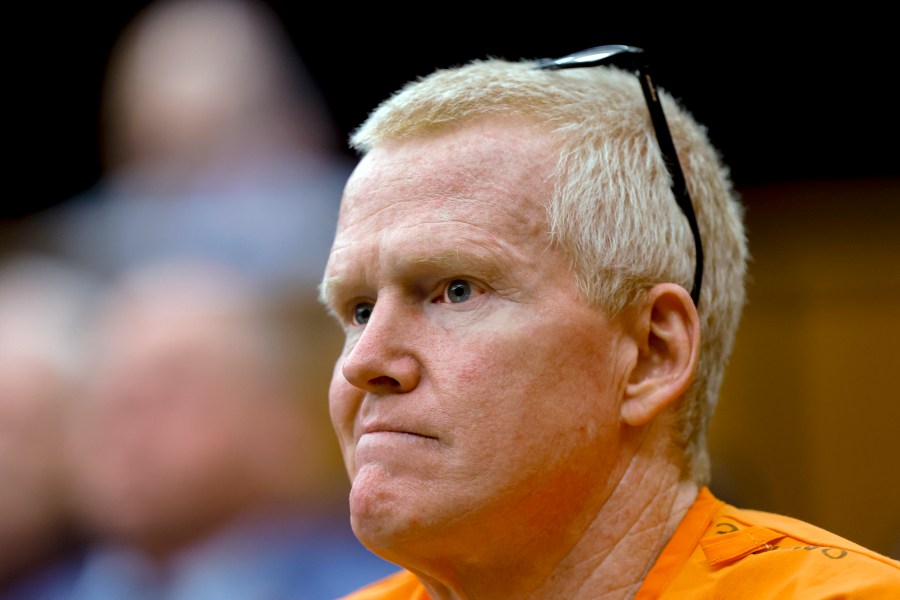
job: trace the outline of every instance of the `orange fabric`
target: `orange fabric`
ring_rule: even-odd
[[[792,600],[840,598],[873,599],[900,598],[900,562],[881,555],[812,525],[789,517],[757,511],[737,509],[718,500],[707,488],[703,489],[649,573],[634,600],[721,599],[735,600],[788,599]],[[402,571],[345,597],[340,600],[429,600],[428,593],[411,572]]]
[[[411,572],[404,570],[373,583],[338,600],[430,600],[428,593],[418,580]]]
[[[760,527],[754,526],[744,530],[739,530],[723,534],[717,537],[709,537],[700,540],[701,547],[710,566],[717,566],[738,560],[749,554],[771,549],[775,547],[769,543],[784,537],[784,534]]]
[[[792,600],[833,598],[872,599],[900,598],[900,563],[815,526],[789,517],[757,511],[737,509],[716,499],[705,487],[651,570],[634,600],[666,600],[712,598],[727,598],[731,600],[788,598]]]

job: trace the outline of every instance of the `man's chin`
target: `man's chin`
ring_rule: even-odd
[[[349,502],[352,529],[357,538],[368,548],[383,557],[404,544],[403,540],[418,536],[421,522],[414,516],[415,512],[411,504],[420,500],[411,489],[404,490],[403,482],[390,475],[380,466],[366,465],[358,471],[351,488]]]
[[[402,498],[393,489],[396,484],[392,477],[382,466],[369,464],[359,469],[353,479],[349,497],[350,513],[354,531],[359,536],[363,534],[376,535],[396,518],[395,514],[401,507]]]

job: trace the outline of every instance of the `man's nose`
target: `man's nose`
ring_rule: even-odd
[[[375,394],[405,393],[415,388],[420,380],[420,367],[418,355],[414,350],[417,331],[421,326],[412,307],[402,305],[389,298],[377,302],[362,333],[343,361],[342,372],[346,380],[353,386]]]

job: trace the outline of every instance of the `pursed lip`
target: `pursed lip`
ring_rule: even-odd
[[[356,439],[359,440],[364,434],[389,433],[404,434],[429,439],[438,439],[437,437],[428,433],[417,427],[412,427],[396,423],[390,423],[378,421],[372,421],[363,424],[357,428]]]

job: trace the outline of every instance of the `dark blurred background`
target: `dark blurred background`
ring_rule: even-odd
[[[727,15],[652,10],[637,6],[628,9],[543,7],[502,16],[488,16],[486,5],[451,4],[405,12],[392,8],[363,8],[273,0],[269,3],[282,19],[298,51],[321,86],[342,132],[349,133],[371,108],[406,81],[442,67],[489,55],[511,58],[556,56],[604,43],[629,43],[652,51],[659,83],[686,102],[730,163],[736,183],[742,186],[794,180],[900,176],[899,129],[893,81],[897,74],[895,36],[886,13],[783,16],[755,7],[751,15],[736,7]],[[90,186],[99,177],[98,104],[105,64],[116,37],[128,21],[148,3],[144,0],[102,4],[41,3],[13,8],[6,27],[22,41],[5,59],[12,70],[7,97],[13,100],[7,121],[13,134],[6,170],[14,193],[2,203],[3,217],[13,217],[57,203]]]
[[[410,80],[436,69],[487,56],[539,58],[561,55],[604,43],[629,43],[651,51],[659,84],[689,106],[731,167],[733,179],[746,204],[751,253],[749,301],[711,432],[715,490],[728,501],[806,519],[896,558],[900,557],[900,434],[900,392],[894,382],[900,357],[896,342],[900,335],[900,128],[895,89],[898,67],[894,19],[856,5],[831,14],[823,10],[791,17],[764,5],[720,7],[714,12],[661,11],[644,4],[618,9],[557,4],[497,16],[487,5],[457,3],[405,10],[385,5],[363,8],[272,0],[269,4],[287,29],[296,51],[320,86],[344,140],[381,100]],[[7,33],[21,41],[7,54],[9,111],[7,121],[12,136],[5,168],[9,181],[0,216],[11,231],[22,218],[63,202],[93,185],[101,175],[99,100],[107,58],[120,31],[148,2],[125,1],[101,5],[19,5],[8,16]]]

